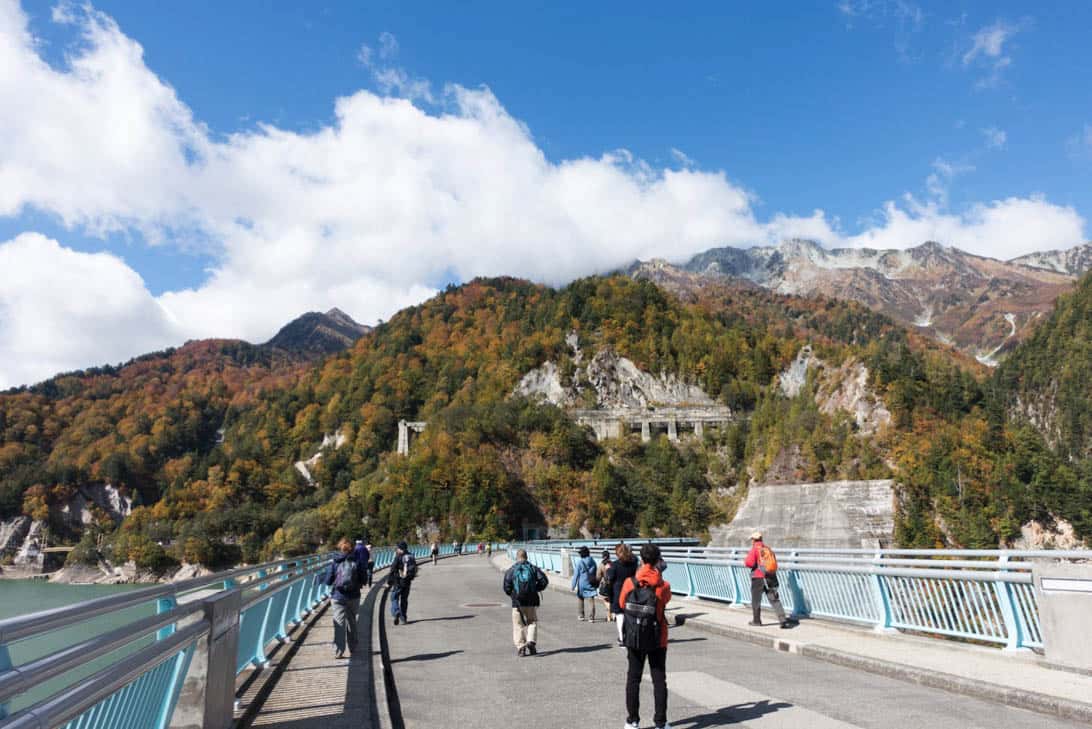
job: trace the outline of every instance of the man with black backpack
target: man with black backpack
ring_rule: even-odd
[[[393,618],[393,624],[398,625],[400,621],[408,625],[408,600],[412,582],[417,573],[417,564],[414,555],[410,553],[406,541],[398,542],[395,558],[391,565],[388,577],[388,585],[390,589],[390,611]]]
[[[354,555],[352,545],[347,538],[342,538],[338,545],[340,554],[332,559],[325,576],[325,584],[332,587],[330,599],[333,614],[334,630],[335,658],[343,658],[346,648],[351,653],[355,652],[357,644],[357,611],[359,607],[362,586],[366,581],[366,566],[358,561]]]
[[[548,579],[542,570],[528,562],[526,550],[520,548],[517,552],[517,561],[505,574],[503,580],[503,588],[506,595],[510,596],[512,605],[513,635],[517,657],[537,654],[537,609],[540,604],[540,593],[548,587]]]
[[[772,549],[763,543],[763,534],[757,530],[751,534],[752,547],[743,564],[752,571],[752,620],[749,624],[753,626],[761,626],[761,606],[763,595],[767,597],[777,616],[782,629],[787,629],[799,624],[794,618],[787,618],[783,607],[779,599],[776,556]]]
[[[670,584],[664,581],[657,567],[662,559],[657,545],[646,544],[641,547],[641,564],[634,577],[627,578],[621,588],[618,607],[623,611],[623,641],[627,650],[628,666],[626,689],[627,719],[623,729],[640,729],[639,704],[640,686],[646,660],[649,665],[654,697],[654,723],[657,729],[670,729],[667,719],[666,653],[668,642],[668,626],[664,611],[671,597]]]

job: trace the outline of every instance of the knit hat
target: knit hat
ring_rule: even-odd
[[[404,552],[408,551],[408,547],[407,542],[403,541],[400,541],[397,545],[398,549]]]

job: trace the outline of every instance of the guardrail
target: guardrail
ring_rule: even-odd
[[[786,610],[798,616],[818,617],[871,626],[879,630],[899,630],[998,644],[1009,650],[1040,649],[1043,645],[1037,598],[1032,582],[1032,567],[1036,560],[1092,560],[1092,551],[1032,550],[953,550],[887,549],[876,550],[799,549],[778,551],[780,595]],[[743,565],[746,548],[660,547],[666,566],[664,578],[671,583],[672,593],[750,606],[750,570]],[[509,545],[510,557],[518,546],[526,549],[530,560],[543,569],[561,573],[561,547],[539,543]],[[575,566],[577,556],[569,554]],[[635,539],[633,546],[646,542]]]
[[[199,713],[196,725],[227,726],[232,722],[237,677],[250,667],[263,665],[274,647],[287,639],[287,633],[321,603],[329,591],[322,579],[330,557],[329,553],[241,568],[183,582],[155,586],[0,621],[0,729],[168,729],[184,685],[194,688],[199,706],[186,708]],[[376,571],[390,566],[396,550],[382,546],[371,551]],[[127,618],[123,625],[105,628],[96,619],[121,614]],[[415,545],[409,549],[420,560],[429,556],[430,547]],[[454,554],[451,543],[440,547],[441,555]],[[62,638],[60,649],[47,645],[49,639]]]

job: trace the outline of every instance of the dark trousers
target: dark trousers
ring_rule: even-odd
[[[401,584],[395,584],[391,587],[390,594],[390,610],[392,617],[399,616],[404,620],[408,617],[408,602],[411,585],[408,581]]]
[[[667,706],[666,665],[666,647],[644,652],[627,647],[628,666],[626,692],[627,722],[639,724],[640,686],[645,663],[647,658],[653,686],[654,700],[654,724],[658,727],[663,727],[667,722],[666,716]]]
[[[771,574],[764,578],[758,578],[752,577],[752,602],[753,620],[757,623],[761,622],[761,608],[763,595],[765,594],[778,617],[779,622],[784,623],[786,619],[785,612],[779,598],[778,588],[779,584],[775,574]]]

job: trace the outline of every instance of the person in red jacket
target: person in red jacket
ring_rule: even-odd
[[[783,607],[779,599],[778,589],[779,585],[776,570],[767,571],[763,563],[762,552],[764,545],[762,532],[756,531],[751,534],[752,547],[744,561],[744,565],[752,571],[752,604],[753,618],[749,625],[756,626],[761,626],[761,606],[763,595],[766,595],[778,618],[781,628],[788,629],[799,623],[795,619],[787,618]]]
[[[652,544],[644,544],[641,549],[642,564],[638,569],[635,576],[624,581],[618,599],[618,608],[625,614],[627,598],[638,588],[653,588],[656,600],[656,616],[659,629],[658,641],[655,647],[648,650],[642,650],[627,645],[628,668],[626,690],[627,719],[624,729],[639,729],[640,724],[639,709],[639,694],[644,665],[647,660],[652,681],[654,697],[654,723],[657,729],[671,729],[666,719],[667,705],[666,666],[666,654],[668,643],[668,626],[664,610],[671,597],[670,584],[664,581],[660,570],[661,556],[659,548]],[[630,617],[624,617],[623,621],[629,621]]]

